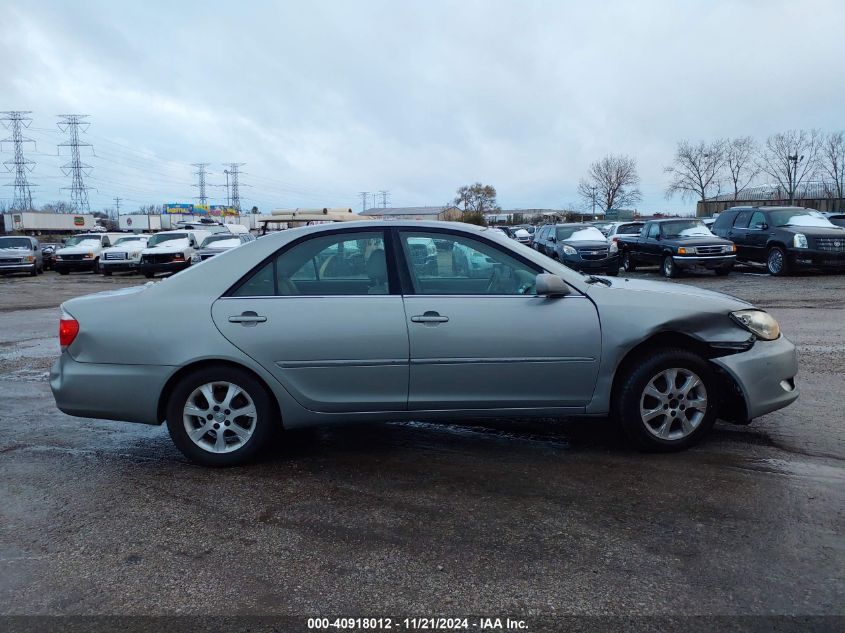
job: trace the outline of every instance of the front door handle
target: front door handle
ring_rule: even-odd
[[[421,315],[416,315],[411,317],[411,321],[417,323],[432,323],[432,324],[448,322],[450,317],[446,316],[441,316],[437,311],[428,311]]]
[[[240,315],[230,316],[227,320],[231,323],[240,323],[247,327],[253,327],[259,323],[263,323],[267,321],[266,316],[259,315],[253,311],[245,311]]]

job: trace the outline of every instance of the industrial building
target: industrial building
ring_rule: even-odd
[[[717,214],[729,207],[738,206],[781,206],[790,204],[786,190],[777,185],[765,184],[746,188],[737,195],[732,193],[718,195],[697,203],[696,212],[696,217],[709,217]],[[796,191],[794,206],[809,208],[824,212],[845,210],[845,199],[835,196],[833,187],[827,183],[815,181],[800,185]]]

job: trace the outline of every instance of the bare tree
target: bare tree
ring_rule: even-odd
[[[730,139],[725,142],[725,148],[724,167],[733,189],[733,200],[737,200],[740,194],[753,180],[759,174],[760,170],[755,160],[757,152],[757,146],[755,140],[749,136]]]
[[[794,205],[797,189],[815,176],[819,167],[819,155],[822,143],[822,135],[819,130],[794,130],[769,136],[757,160],[760,170],[770,176],[786,194],[790,205]]]
[[[726,142],[720,139],[706,144],[703,140],[695,145],[684,139],[678,143],[675,156],[672,165],[665,168],[664,172],[670,175],[670,182],[666,191],[666,197],[670,198],[676,194],[680,194],[682,199],[693,198],[697,200],[705,200],[718,192],[720,187],[720,173],[725,162]]]
[[[580,181],[578,187],[578,193],[589,204],[596,203],[605,211],[614,208],[632,206],[641,200],[641,193],[638,187],[640,182],[635,158],[623,155],[609,155],[591,164],[586,178]]]
[[[821,149],[821,166],[825,176],[826,183],[834,197],[838,199],[838,207],[842,207],[845,194],[845,132],[839,131],[827,135],[824,139]]]

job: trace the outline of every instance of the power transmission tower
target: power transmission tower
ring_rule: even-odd
[[[116,217],[119,217],[120,211],[120,205],[121,199],[120,197],[116,197],[114,198],[116,210]]]
[[[27,172],[33,172],[35,162],[25,158],[23,151],[23,143],[32,143],[35,149],[35,140],[23,136],[22,129],[28,128],[32,120],[28,111],[4,111],[0,119],[6,128],[10,130],[11,136],[0,141],[0,149],[3,143],[13,143],[14,159],[3,162],[9,172],[14,171],[15,175],[14,183],[10,183],[5,186],[14,186],[13,194],[12,209],[23,210],[32,209],[32,201],[30,187],[36,185],[28,183]]]
[[[365,192],[359,192],[359,194],[357,194],[361,197],[362,203],[362,212],[366,212],[369,196],[369,192],[363,191]]]
[[[223,171],[227,176],[227,195],[230,191],[230,195],[226,196],[230,199],[230,206],[240,212],[240,204],[239,187],[244,185],[240,185],[238,176],[244,174],[238,169],[246,163],[230,163],[226,165],[229,168]]]
[[[58,145],[59,152],[63,146],[71,149],[70,161],[61,167],[65,176],[71,176],[71,186],[63,189],[71,189],[71,208],[77,212],[91,212],[88,198],[88,191],[89,187],[84,184],[83,175],[90,176],[91,166],[81,162],[80,147],[92,147],[91,143],[80,141],[79,136],[80,127],[84,133],[91,124],[85,120],[89,115],[59,115],[60,121],[57,125],[61,131],[67,134],[69,140]]]
[[[193,173],[198,177],[198,183],[192,186],[198,188],[199,195],[196,197],[202,206],[207,206],[208,197],[206,194],[206,176],[208,175],[207,168],[210,163],[195,163],[191,165],[196,167],[197,171]]]
[[[389,191],[385,190],[380,190],[379,194],[381,198],[381,204],[382,208],[387,208],[388,204],[389,194],[390,196]]]

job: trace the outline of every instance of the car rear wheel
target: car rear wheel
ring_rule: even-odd
[[[622,256],[622,265],[623,269],[627,272],[636,272],[636,264],[633,258],[629,252],[625,251]]]
[[[167,425],[173,442],[186,457],[203,465],[217,467],[232,466],[244,463],[254,458],[269,438],[277,423],[274,406],[264,386],[248,372],[237,368],[220,366],[202,369],[183,378],[174,388],[167,405]]]
[[[767,271],[774,276],[783,276],[789,274],[789,267],[785,251],[780,247],[771,247],[768,253],[767,260]]]
[[[661,267],[661,271],[664,277],[669,278],[675,278],[679,275],[679,271],[671,255],[666,255],[663,259]]]
[[[716,418],[716,395],[714,374],[704,359],[690,352],[679,349],[665,349],[634,364],[621,379],[615,404],[616,415],[627,436],[640,450],[664,452],[686,449],[699,441],[711,430]]]
[[[112,275],[112,271],[107,268],[103,267],[102,268],[102,274],[105,276],[110,276]]]

